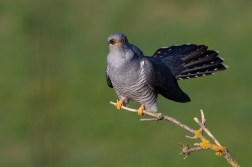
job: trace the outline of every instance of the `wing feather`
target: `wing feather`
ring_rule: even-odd
[[[189,96],[181,90],[178,84],[176,79],[173,75],[171,70],[158,59],[153,57],[145,57],[143,58],[144,64],[144,70],[147,78],[147,82],[148,84],[152,89],[166,98],[177,102],[189,102],[190,100]]]
[[[106,78],[107,84],[110,88],[114,88],[113,87],[111,80],[109,76],[108,70],[106,70]]]

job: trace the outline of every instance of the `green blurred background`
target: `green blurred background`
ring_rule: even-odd
[[[220,51],[220,56],[225,58],[225,63],[229,66],[228,70],[209,77],[182,81],[178,81],[184,91],[190,95],[192,102],[187,104],[174,103],[159,96],[159,111],[171,116],[196,129],[199,127],[192,119],[200,116],[199,110],[204,109],[207,120],[207,126],[220,142],[230,150],[232,156],[243,166],[248,166],[252,164],[249,154],[251,150],[252,130],[252,105],[251,101],[252,87],[251,65],[252,59],[251,53],[252,35],[252,1],[222,0],[218,1],[196,0],[187,1],[175,0],[169,1],[163,0],[143,1],[123,0],[119,1],[63,0],[1,0],[0,5],[0,133],[0,167],[80,167],[112,166],[119,167],[187,166],[229,166],[223,158],[215,156],[213,151],[194,152],[185,162],[178,154],[181,150],[177,142],[187,143],[191,146],[196,142],[183,137],[191,134],[169,122],[139,122],[140,117],[133,113],[117,110],[108,102],[117,100],[115,92],[107,86],[105,79],[106,59],[108,51],[107,38],[110,33],[117,32],[122,32],[127,35],[130,42],[140,47],[146,55],[151,55],[160,47],[188,43],[207,44],[209,48]],[[131,107],[137,108],[139,105],[131,103]]]

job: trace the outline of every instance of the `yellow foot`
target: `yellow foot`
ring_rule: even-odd
[[[123,100],[119,100],[118,102],[117,100],[116,107],[119,111],[123,105]]]
[[[145,114],[143,112],[144,108],[144,104],[142,104],[140,108],[138,110],[138,115],[141,116]]]

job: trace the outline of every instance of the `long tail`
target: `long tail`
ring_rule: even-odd
[[[212,50],[206,50],[209,48],[205,45],[185,44],[186,45],[176,46],[172,46],[168,48],[161,48],[156,51],[153,56],[154,57],[160,58],[162,62],[168,66],[172,71],[174,75],[178,80],[194,78],[211,75],[217,72],[222,71],[227,69],[229,67],[221,63],[225,60],[224,59],[220,57],[218,57],[219,52]]]

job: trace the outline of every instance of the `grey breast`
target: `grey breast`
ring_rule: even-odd
[[[156,105],[157,94],[152,88],[148,86],[146,77],[145,72],[143,67],[144,63],[144,61],[142,61],[140,62],[141,66],[138,79],[130,84],[127,84],[123,83],[117,81],[119,80],[114,80],[112,79],[113,86],[119,98],[124,100],[126,104],[127,104],[129,100],[132,100],[141,104],[144,104],[146,110],[154,112],[157,111],[157,103]]]

